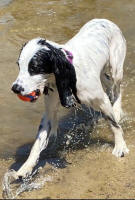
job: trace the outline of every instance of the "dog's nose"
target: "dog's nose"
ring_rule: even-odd
[[[22,92],[23,90],[24,92],[24,88],[21,88],[23,87],[17,84],[14,84],[11,89],[14,93],[18,94]]]

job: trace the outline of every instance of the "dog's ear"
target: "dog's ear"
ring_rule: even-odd
[[[58,91],[61,103],[64,107],[71,107],[75,105],[75,101],[73,97],[72,85],[75,84],[76,82],[76,78],[75,80],[74,73],[73,75],[70,68],[65,62],[64,64],[62,60],[59,64],[58,59],[53,66],[55,68],[53,68],[56,81],[56,84]],[[72,80],[72,84],[71,83]]]
[[[56,49],[57,53],[56,55],[56,51],[52,58],[53,62],[53,72],[55,76],[56,82],[56,84],[58,91],[60,99],[62,105],[67,108],[72,107],[76,105],[76,102],[80,103],[80,102],[77,96],[76,83],[76,75],[74,67],[67,59],[64,54],[60,49]]]
[[[40,40],[42,41],[39,41],[40,45],[45,45],[49,50],[48,49],[49,60],[51,64],[51,69],[55,76],[56,84],[58,91],[59,96],[62,106],[66,107],[67,108],[75,106],[76,102],[80,102],[77,96],[76,83],[76,75],[74,67],[67,59],[65,55],[61,49],[55,47],[49,43],[44,40]]]

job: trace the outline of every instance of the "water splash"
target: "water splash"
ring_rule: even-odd
[[[59,145],[63,143],[64,148],[64,152],[69,149],[74,149],[87,147],[89,145],[90,141],[91,130],[93,122],[95,122],[98,115],[99,117],[100,113],[98,113],[89,108],[89,109],[82,106],[78,106],[74,109],[74,113],[70,121],[68,117],[68,123],[64,124],[64,129],[66,126],[66,134],[63,135],[63,139],[61,135],[59,139],[58,138],[59,144]],[[52,177],[48,175],[37,177],[37,174],[34,178],[34,176],[37,172],[38,171],[33,171],[35,172],[30,176],[26,178],[21,181],[18,180],[18,177],[16,177],[16,171],[12,170],[10,170],[4,175],[3,184],[3,197],[6,199],[11,198],[9,199],[13,199],[17,198],[17,196],[26,191],[30,191],[34,189],[38,189],[42,188],[45,184],[46,182],[51,181],[52,181]],[[70,127],[69,123],[73,124]],[[84,118],[83,114],[84,112],[85,116]],[[77,115],[80,114],[80,116]],[[39,168],[38,170],[39,173]]]
[[[36,171],[30,176],[24,179],[23,178],[21,182],[19,182],[19,187],[17,183],[19,181],[14,179],[16,179],[16,171],[12,170],[9,170],[9,171],[5,173],[3,180],[3,193],[2,195],[4,199],[16,199],[17,197],[17,196],[26,191],[31,191],[35,189],[39,189],[43,187],[47,181],[52,181],[52,177],[48,175],[44,176],[44,177],[42,176],[38,177],[34,182],[33,177],[37,171]]]

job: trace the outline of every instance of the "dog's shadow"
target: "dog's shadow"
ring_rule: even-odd
[[[99,140],[101,145],[108,143],[111,145],[113,144],[111,142],[98,137],[98,139],[92,139],[91,134],[92,133],[95,126],[100,118],[104,116],[99,112],[95,112],[92,108],[87,109],[84,105],[81,110],[77,110],[68,116],[60,122],[59,127],[58,135],[56,140],[54,144],[54,138],[50,138],[50,140],[47,149],[42,152],[40,156],[40,159],[35,169],[37,169],[40,167],[44,167],[48,162],[51,166],[59,168],[64,168],[69,164],[71,164],[66,161],[66,156],[64,156],[67,151],[69,151],[81,149],[88,147],[88,146],[93,144],[97,144]],[[15,163],[13,163],[10,167],[10,169],[18,170],[26,160],[27,159],[31,149],[33,143],[29,143],[22,146],[17,149],[15,156]]]

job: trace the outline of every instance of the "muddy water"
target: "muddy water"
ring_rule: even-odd
[[[134,65],[135,45],[135,0],[84,0],[28,0],[0,0],[0,78],[1,82],[0,87],[0,115],[1,113],[0,122],[0,177],[2,178],[7,169],[11,167],[15,162],[14,156],[19,154],[21,159],[29,151],[28,144],[34,141],[37,129],[43,110],[43,101],[42,97],[34,104],[25,103],[19,100],[10,90],[11,84],[16,78],[18,71],[16,63],[21,45],[28,40],[38,36],[44,37],[59,43],[63,43],[72,37],[80,28],[84,23],[93,18],[106,18],[115,22],[122,30],[127,41],[127,55],[125,65],[123,87],[123,108],[126,114],[123,120],[122,125],[125,133],[125,137],[130,151],[129,155],[121,159],[114,158],[111,154],[113,137],[107,124],[103,119],[97,124],[91,134],[91,141],[88,147],[79,149],[75,151],[70,150],[61,153],[63,157],[68,163],[65,168],[58,169],[53,173],[53,181],[46,183],[45,187],[38,191],[23,193],[21,197],[26,198],[115,198],[135,198],[135,144],[135,116],[134,112],[135,108],[135,69]],[[46,173],[44,168],[41,173],[44,175]],[[16,164],[19,164],[19,160]],[[52,166],[48,164],[51,168]]]

